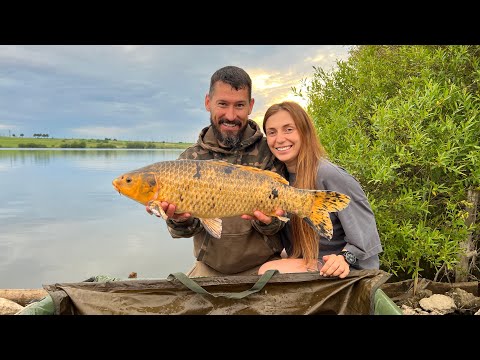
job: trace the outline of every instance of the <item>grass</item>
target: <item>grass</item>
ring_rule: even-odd
[[[14,137],[0,137],[0,148],[89,148],[124,149],[184,149],[193,144],[190,143],[185,143],[181,142],[177,143],[145,141],[131,141],[108,139],[103,140],[95,139],[74,139],[52,138],[36,138]]]

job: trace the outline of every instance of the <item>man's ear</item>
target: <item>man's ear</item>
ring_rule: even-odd
[[[205,108],[209,113],[210,111],[210,98],[208,92],[205,96]]]
[[[250,115],[253,109],[254,104],[255,100],[254,98],[251,98],[249,106],[249,115]]]

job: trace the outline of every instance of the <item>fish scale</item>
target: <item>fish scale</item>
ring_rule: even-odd
[[[243,165],[236,165],[220,160],[175,160],[158,162],[124,174],[114,179],[112,183],[118,192],[144,205],[152,205],[166,219],[166,215],[161,208],[160,202],[165,201],[176,205],[176,212],[181,213],[187,212],[200,219],[206,228],[213,235],[219,238],[221,231],[221,218],[244,215],[253,215],[254,210],[258,210],[267,215],[274,216],[277,209],[294,213],[301,217],[321,235],[331,239],[333,231],[329,212],[342,211],[348,204],[350,199],[347,195],[332,191],[301,189],[290,186],[287,180],[273,172]],[[276,216],[283,221],[288,221],[288,218]]]
[[[189,212],[198,217],[205,218],[234,216],[244,214],[252,214],[256,209],[268,214],[274,214],[276,209],[286,205],[281,199],[288,199],[288,190],[284,184],[276,183],[268,176],[261,177],[257,174],[245,171],[229,164],[222,171],[218,171],[218,167],[214,164],[208,164],[208,161],[202,161],[201,166],[188,160],[184,160],[173,163],[164,162],[156,167],[155,171],[166,174],[172,166],[172,181],[165,182],[160,179],[160,188],[158,197],[176,205],[178,213]],[[272,189],[277,189],[280,195],[275,198],[271,195]]]

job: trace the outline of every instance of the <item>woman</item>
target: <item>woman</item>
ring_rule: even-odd
[[[278,269],[281,273],[292,272],[321,271],[319,275],[345,277],[350,273],[350,267],[358,269],[379,269],[379,254],[382,249],[374,215],[365,194],[358,181],[345,170],[329,161],[327,155],[316,134],[312,120],[303,108],[297,103],[288,101],[272,105],[267,111],[264,117],[263,126],[268,145],[273,154],[287,166],[289,183],[293,186],[306,189],[332,190],[349,195],[351,200],[347,208],[337,213],[330,213],[334,231],[331,240],[318,236],[315,232],[305,221],[293,214],[281,233],[283,242],[288,258],[266,262],[259,270],[259,275],[270,269]]]

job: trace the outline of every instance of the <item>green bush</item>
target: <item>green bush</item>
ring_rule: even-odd
[[[73,141],[69,143],[63,143],[59,146],[62,148],[86,148],[87,146],[87,145],[86,141]]]
[[[465,223],[468,189],[480,189],[480,146],[479,142],[480,122],[479,82],[480,78],[480,46],[360,46],[353,48],[347,61],[337,61],[338,70],[329,72],[315,67],[311,83],[305,82],[300,90],[294,92],[308,100],[308,111],[314,120],[321,140],[333,161],[344,167],[358,179],[364,188],[375,214],[384,249],[381,255],[381,267],[400,278],[424,276],[432,278],[442,269],[452,270],[461,252],[459,244],[479,226],[468,229]]]
[[[108,141],[99,141],[95,146],[96,148],[100,148],[109,149],[117,148],[117,146],[113,144],[112,144]]]
[[[145,142],[135,141],[131,141],[133,142],[129,142],[126,144],[126,148],[131,149],[155,149],[156,147],[156,145],[154,143],[150,142]]]
[[[46,148],[47,146],[43,144],[33,143],[23,143],[19,144],[18,143],[18,148]]]

